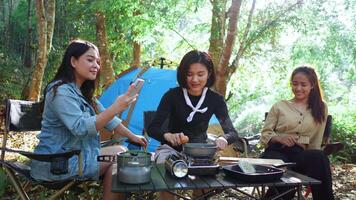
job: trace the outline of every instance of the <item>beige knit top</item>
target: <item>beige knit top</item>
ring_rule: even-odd
[[[260,141],[264,147],[267,147],[270,140],[273,136],[290,134],[292,135],[296,135],[298,138],[297,142],[301,144],[306,144],[307,149],[320,149],[322,141],[324,131],[326,123],[326,119],[328,111],[325,103],[326,112],[325,115],[325,120],[321,124],[315,122],[312,116],[310,108],[303,112],[299,111],[290,101],[284,100],[274,104],[269,112],[265,122],[261,133],[261,137]]]

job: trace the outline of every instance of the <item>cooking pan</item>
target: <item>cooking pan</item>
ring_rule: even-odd
[[[183,153],[189,156],[194,157],[213,157],[216,153],[218,149],[218,148],[215,144],[203,143],[187,143],[183,145]]]
[[[240,180],[246,182],[254,183],[259,182],[271,182],[279,180],[283,175],[284,171],[285,170],[281,169],[275,167],[262,165],[258,165],[252,164],[252,165],[255,169],[256,173],[245,173],[243,172],[238,164],[234,164],[236,165],[228,165],[223,167],[223,171],[226,175],[230,177],[234,177],[235,179]]]

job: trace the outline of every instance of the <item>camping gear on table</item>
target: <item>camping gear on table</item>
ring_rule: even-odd
[[[187,143],[183,145],[183,153],[188,156],[190,156],[196,158],[203,157],[210,158],[214,157],[218,149],[217,145],[216,144],[204,143]]]
[[[258,182],[271,182],[279,180],[283,175],[285,171],[284,169],[279,169],[279,167],[282,167],[295,165],[295,163],[283,163],[285,164],[281,164],[277,167],[264,165],[252,164],[254,171],[253,173],[247,173],[242,169],[241,168],[239,164],[229,165],[223,166],[223,172],[229,177],[235,178],[235,179],[247,182],[255,183]]]
[[[139,184],[146,183],[150,181],[151,173],[151,153],[146,152],[142,151],[125,151],[127,152],[118,153],[117,156],[117,172],[119,181],[124,183],[135,184]]]
[[[116,155],[101,155],[96,158],[100,162],[106,162],[117,163],[117,171],[118,179],[120,182],[132,184],[140,184],[149,182],[151,177],[151,158],[152,154],[148,152],[144,151],[130,150],[132,151],[121,152]]]
[[[201,143],[187,143],[183,145],[183,149],[182,153],[178,153],[177,155],[172,155],[167,157],[165,163],[166,170],[172,175],[176,177],[184,177],[186,174],[191,175],[216,175],[219,171],[220,166],[217,163],[217,158],[216,153],[218,148],[215,144]]]
[[[181,178],[185,177],[188,173],[188,166],[186,162],[182,156],[179,156],[172,154],[166,158],[165,165],[165,169],[173,176],[177,178]]]
[[[106,162],[117,163],[117,171],[118,179],[120,182],[132,184],[139,184],[146,183],[150,181],[151,171],[151,158],[152,154],[144,151],[130,150],[131,151],[122,152],[115,155],[101,155],[96,158],[100,162]]]

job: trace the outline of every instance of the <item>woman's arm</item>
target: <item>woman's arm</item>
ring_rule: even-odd
[[[274,105],[273,105],[269,112],[265,121],[264,124],[263,128],[261,132],[261,136],[260,140],[261,144],[265,147],[267,147],[269,142],[275,142],[274,140],[270,141],[272,138],[277,136],[278,135],[274,131],[277,125],[278,119],[278,112]]]
[[[279,143],[286,146],[290,147],[295,145],[296,143],[297,145],[298,136],[294,135],[279,135],[275,132],[280,115],[278,107],[278,104],[274,104],[268,114],[264,124],[264,126],[261,133],[261,137],[260,141],[264,147],[266,147],[271,144],[275,143]],[[302,146],[305,150],[305,145],[299,145]]]
[[[171,105],[170,107],[171,100],[169,97],[168,91],[162,98],[160,102],[156,112],[154,118],[147,128],[148,135],[153,138],[163,143],[164,143],[165,140],[164,135],[166,130],[163,130],[162,128],[164,123],[170,115],[171,111]]]
[[[97,113],[96,120],[96,124],[95,122],[96,128],[96,130],[100,130],[105,127],[107,123],[111,120],[119,113],[123,111],[130,106],[130,104],[136,101],[137,95],[129,96],[130,92],[134,89],[134,87],[132,83],[129,88],[124,94],[119,96],[110,107],[98,114]]]
[[[225,101],[222,96],[219,96],[218,105],[216,110],[214,114],[215,114],[224,132],[224,134],[222,137],[230,144],[236,141],[239,137],[237,132],[232,123],[230,116],[229,117],[227,106]]]
[[[130,141],[141,145],[142,146],[146,147],[147,145],[147,140],[142,136],[135,135],[134,133],[133,133],[127,128],[122,124],[120,123],[114,130],[114,134],[116,134],[123,137],[127,137]]]

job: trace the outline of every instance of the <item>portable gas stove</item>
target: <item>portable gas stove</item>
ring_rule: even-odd
[[[212,157],[197,157],[185,156],[184,160],[185,160],[188,166],[188,174],[191,175],[214,175],[218,173],[219,171],[219,167],[221,167],[217,164],[217,160],[218,160],[216,156]]]

